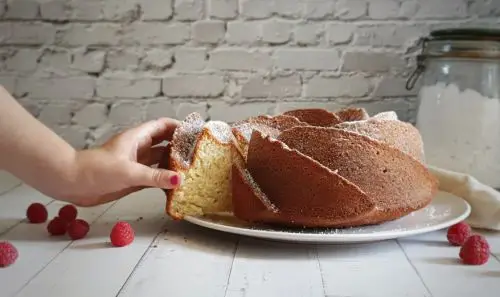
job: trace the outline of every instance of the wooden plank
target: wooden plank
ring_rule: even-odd
[[[35,276],[62,251],[72,242],[66,236],[60,237],[51,237],[48,233],[46,229],[47,224],[31,224],[24,221],[3,235],[0,239],[9,241],[15,245],[19,252],[19,258],[15,264],[5,269],[0,269],[0,288],[2,288],[2,296],[10,296],[21,289],[27,282]],[[84,219],[91,223],[109,207],[109,204],[92,208],[79,208],[79,217]],[[60,208],[67,203],[55,201],[48,205],[49,219],[55,216]],[[35,190],[24,190],[19,192],[36,201],[45,201]],[[24,196],[12,196],[13,200],[22,201],[17,199]],[[18,205],[13,202],[12,207]],[[61,276],[54,276],[55,280]],[[46,196],[45,199],[51,199]],[[39,197],[43,199],[34,198]],[[38,296],[45,296],[41,294]]]
[[[247,297],[276,296],[284,296],[291,297],[302,296],[306,297],[324,296],[324,292],[320,270],[316,252],[314,246],[273,242],[261,240],[257,240],[244,238],[240,240],[234,261],[227,291],[225,296],[230,297],[243,296]]]
[[[34,202],[39,202],[46,205],[52,202],[53,200],[30,187],[26,185],[21,185],[0,196],[0,235],[1,235],[26,218],[26,211],[29,205]]]
[[[318,255],[325,287],[325,296],[368,296],[373,297],[402,296],[413,297],[430,296],[428,291],[396,242],[392,240],[373,243],[318,246]]]
[[[128,196],[122,199],[112,207],[91,226],[91,230],[86,238],[73,242],[23,288],[17,296],[70,296],[74,297],[85,296],[115,296],[132,272],[134,268],[155,238],[163,229],[165,222],[164,208],[165,200],[163,193],[156,189],[148,189]],[[125,220],[130,222],[136,233],[135,241],[131,245],[121,248],[111,247],[109,243],[109,233],[117,220]]]
[[[22,182],[14,176],[7,172],[3,170],[0,170],[0,195],[4,194],[5,193],[22,184]]]
[[[212,231],[185,223],[169,221],[167,227],[167,232],[159,236],[124,287],[119,296],[123,297],[148,296],[219,297],[224,296],[235,251],[236,237],[219,232]]]
[[[500,262],[493,258],[487,263],[481,266],[471,266],[461,264],[459,260],[459,247],[450,246],[447,241],[446,236],[446,230],[439,231],[410,238],[398,240],[411,262],[417,270],[434,297],[478,296],[484,297],[497,296],[500,291],[500,283],[498,279],[500,275]],[[499,250],[496,245],[495,250]]]

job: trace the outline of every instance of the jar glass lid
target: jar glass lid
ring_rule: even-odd
[[[450,59],[488,60],[500,61],[500,30],[491,28],[449,28],[431,31],[429,35],[420,39],[419,44],[422,45],[421,53],[417,57],[417,66],[414,72],[410,76],[407,81],[406,87],[408,90],[412,89],[420,75],[424,71],[426,60],[439,58]]]
[[[431,31],[430,35],[427,39],[430,41],[445,40],[455,40],[486,41],[500,41],[500,29],[480,28],[454,28],[452,29],[442,29]]]

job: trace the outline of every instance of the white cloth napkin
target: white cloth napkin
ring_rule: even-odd
[[[438,178],[440,185],[439,190],[450,193],[462,198],[470,204],[471,208],[471,213],[466,222],[472,227],[500,231],[500,192],[480,182],[472,176],[465,174],[451,171],[436,167],[428,166],[432,174]]]

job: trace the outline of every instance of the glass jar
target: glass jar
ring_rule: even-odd
[[[432,31],[428,37],[422,39],[422,52],[417,58],[417,68],[407,82],[407,89],[412,89],[421,75],[422,83],[418,94],[418,107],[416,125],[423,139],[427,165],[433,166],[471,175],[481,182],[494,188],[500,189],[500,30],[480,29],[448,29]]]

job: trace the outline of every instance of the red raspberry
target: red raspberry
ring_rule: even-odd
[[[1,242],[0,243],[0,267],[7,267],[11,265],[17,260],[18,256],[18,252],[16,248],[10,243],[5,241]]]
[[[78,219],[76,220],[83,224],[88,228],[90,228],[90,226],[88,222],[82,219]]]
[[[480,235],[471,235],[465,242],[460,249],[459,256],[464,264],[473,265],[480,265],[484,264],[488,261],[490,253],[490,248],[488,243],[484,237]]]
[[[44,204],[38,203],[33,203],[27,208],[26,215],[27,217],[30,222],[35,224],[42,223],[46,222],[46,221],[48,217],[48,212]]]
[[[70,222],[76,219],[77,217],[78,212],[76,207],[73,205],[69,205],[66,205],[60,208],[59,213],[58,212],[59,217],[67,222]]]
[[[134,231],[129,223],[121,221],[115,224],[110,234],[110,237],[112,245],[118,247],[122,247],[128,245],[133,242],[135,235]]]
[[[47,226],[47,229],[50,234],[56,236],[64,235],[66,233],[67,229],[67,222],[59,217],[54,217],[49,223]]]
[[[67,227],[67,231],[69,236],[72,240],[77,240],[85,237],[87,234],[89,230],[89,224],[85,221],[80,219],[76,219],[69,223]]]
[[[450,244],[457,246],[460,246],[464,244],[464,243],[468,238],[471,234],[471,227],[467,224],[465,222],[461,222],[454,225],[449,228],[447,234],[447,238]]]

